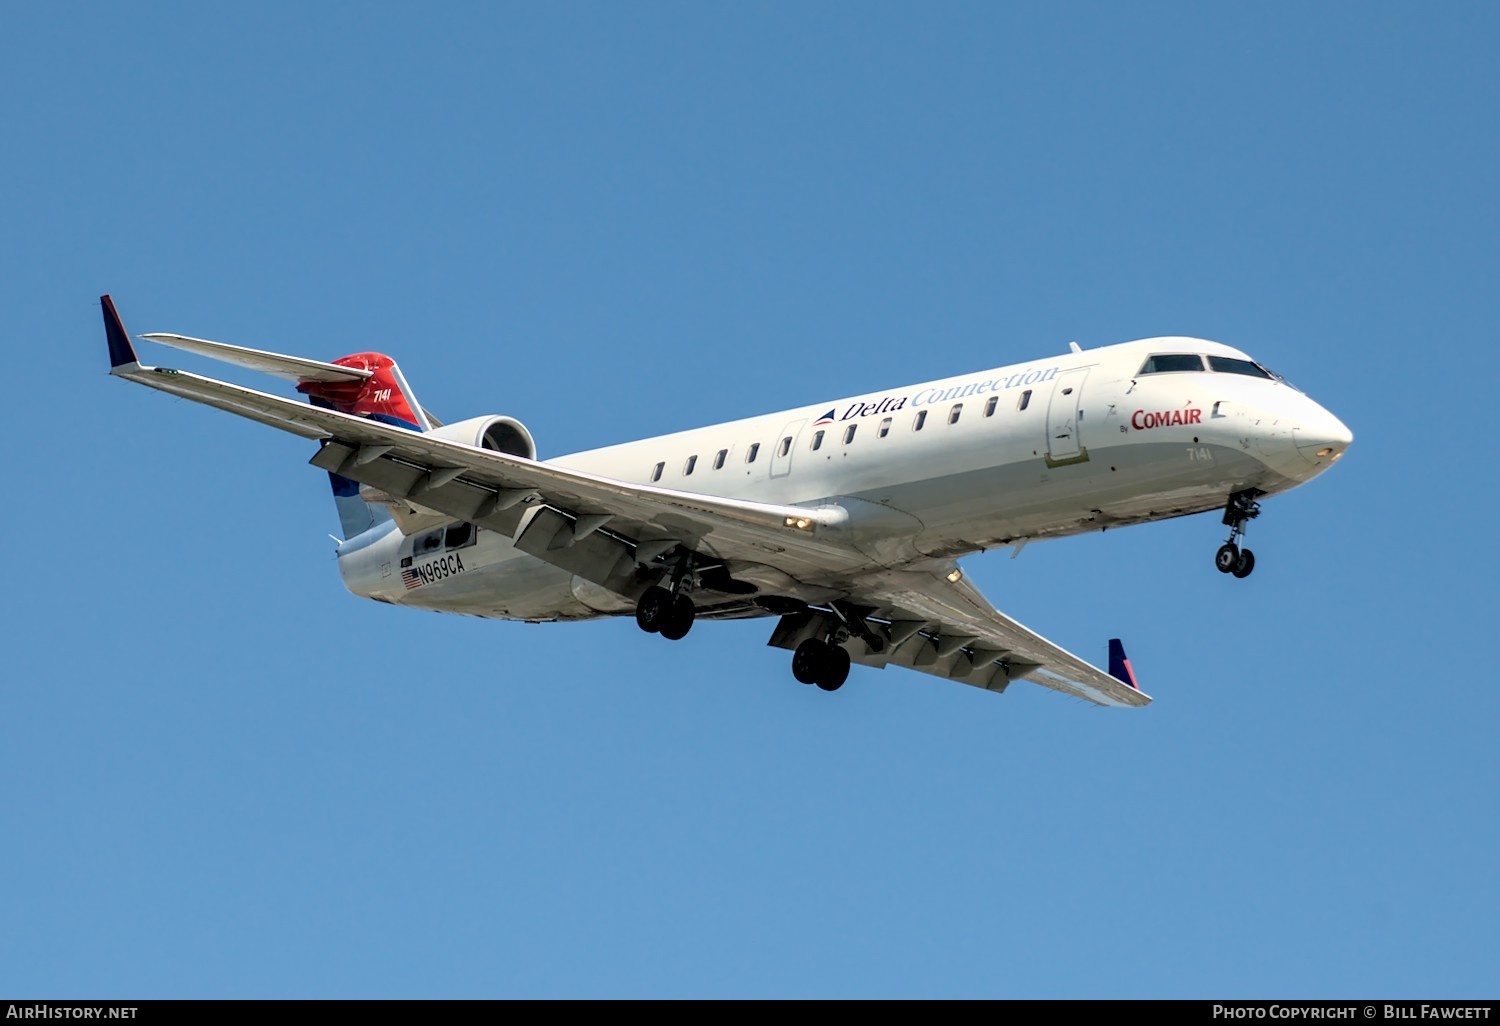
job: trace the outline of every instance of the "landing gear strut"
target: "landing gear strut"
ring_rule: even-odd
[[[690,631],[695,617],[695,606],[688,594],[691,589],[691,580],[685,558],[673,572],[669,587],[651,586],[637,599],[636,620],[639,627],[649,633],[657,633],[669,640],[680,640]]]
[[[1240,543],[1244,536],[1246,523],[1260,514],[1260,508],[1255,498],[1260,492],[1253,490],[1231,494],[1225,508],[1223,523],[1231,528],[1229,539],[1218,550],[1215,557],[1215,565],[1219,571],[1242,579],[1249,576],[1255,565],[1255,554],[1247,548],[1241,548]]]

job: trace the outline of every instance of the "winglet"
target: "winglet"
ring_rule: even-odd
[[[107,294],[100,297],[112,369],[139,363],[137,356],[125,330],[121,319],[110,296]]]
[[[1137,691],[1140,691],[1135,675],[1120,639],[1109,639],[1109,674]]]

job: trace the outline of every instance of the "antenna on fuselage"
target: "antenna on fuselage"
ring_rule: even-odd
[[[1082,353],[1082,347],[1075,341],[1070,341],[1068,344],[1072,353]]]

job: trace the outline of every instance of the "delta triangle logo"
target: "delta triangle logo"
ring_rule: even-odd
[[[832,408],[815,422],[815,426],[826,424],[832,422],[835,418],[836,412],[836,408]]]

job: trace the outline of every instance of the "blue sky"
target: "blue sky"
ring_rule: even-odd
[[[380,4],[104,4],[12,5],[0,41],[0,286],[14,377],[0,752],[0,994],[16,997],[1082,997],[1494,997],[1499,698],[1493,668],[1494,484],[1482,421],[1497,318],[1497,8],[1486,4]],[[1213,572],[1219,520],[1208,515],[970,558],[966,569],[997,606],[1072,650],[1102,660],[1107,637],[1124,636],[1154,706],[1102,711],[1021,685],[1000,697],[906,673],[858,671],[837,695],[794,684],[765,622],[701,626],[674,647],[620,622],[527,626],[386,608],[345,594],[332,561],[333,505],[305,441],[108,378],[97,297],[112,292],[131,332],[169,331],[327,359],[371,347],[395,355],[422,400],[445,419],[495,412],[523,419],[549,455],[1132,338],[1191,333],[1244,347],[1348,422],[1357,442],[1332,473],[1268,504],[1249,534],[1260,565],[1243,583]]]

